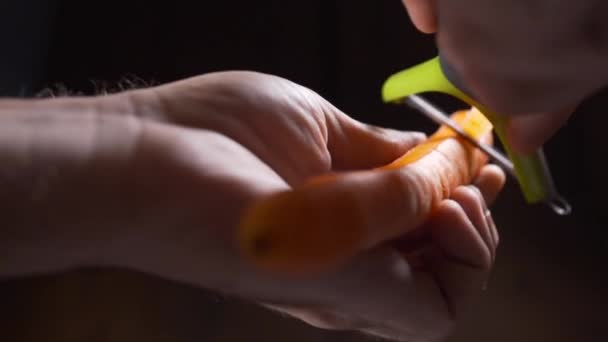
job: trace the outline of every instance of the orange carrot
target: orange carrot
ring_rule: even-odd
[[[293,274],[308,274],[312,272],[320,272],[339,265],[362,251],[380,242],[395,238],[423,223],[442,199],[446,199],[457,186],[470,183],[487,161],[487,156],[446,127],[440,127],[433,135],[392,163],[376,169],[323,175],[312,179],[304,186],[272,195],[256,203],[244,213],[239,229],[238,242],[244,257],[258,266],[271,271]],[[451,118],[473,137],[487,144],[492,144],[492,125],[479,111],[473,109],[454,113]]]

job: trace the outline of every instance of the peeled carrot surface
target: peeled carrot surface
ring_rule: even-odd
[[[367,248],[385,240],[398,237],[402,233],[404,219],[410,226],[422,224],[441,200],[446,199],[457,186],[470,183],[487,161],[487,156],[446,127],[441,127],[425,141],[391,163],[376,169],[323,175],[312,179],[303,186],[267,197],[256,203],[246,211],[239,226],[238,243],[244,257],[259,267],[271,271],[290,274],[306,274],[323,271],[339,265]],[[472,109],[455,113],[450,117],[474,138],[487,144],[492,144],[492,125],[479,111]]]

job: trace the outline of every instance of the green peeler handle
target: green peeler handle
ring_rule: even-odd
[[[530,204],[555,201],[560,196],[556,193],[554,184],[547,166],[542,148],[531,154],[522,154],[513,152],[506,133],[508,122],[508,117],[499,115],[490,110],[456,87],[446,76],[441,67],[439,56],[432,59],[410,68],[397,73],[389,77],[384,84],[382,90],[382,97],[384,102],[398,102],[413,94],[428,92],[441,92],[457,98],[482,112],[494,125],[495,131],[513,164],[515,173],[525,200]]]

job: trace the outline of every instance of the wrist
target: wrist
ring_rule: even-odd
[[[124,181],[119,172],[127,163],[136,145],[139,120],[129,115],[134,105],[128,96],[114,95],[105,97],[62,98],[39,100],[0,100],[0,178],[3,184],[0,190],[0,207],[5,215],[0,220],[0,277],[14,275],[56,271],[85,265],[102,257],[105,248],[117,233],[113,228],[117,212],[117,191]]]

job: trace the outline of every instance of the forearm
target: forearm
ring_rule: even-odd
[[[136,145],[138,120],[128,115],[129,105],[122,97],[104,98],[81,98],[38,100],[0,100],[0,212],[0,277],[65,269],[84,262],[95,255],[103,242],[108,240],[109,230],[93,226],[96,217],[98,225],[109,224],[100,220],[100,214],[111,201],[114,189],[125,179],[114,176],[129,158],[129,148]]]

